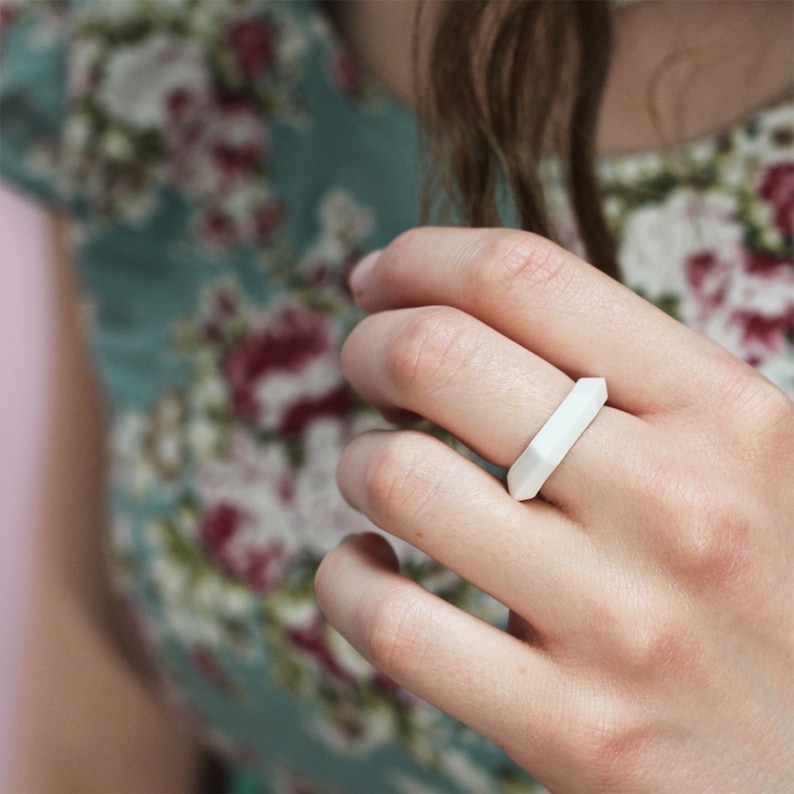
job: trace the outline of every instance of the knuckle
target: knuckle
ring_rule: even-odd
[[[591,684],[581,692],[582,700],[576,716],[570,723],[566,746],[568,758],[584,773],[579,788],[586,791],[650,791],[659,782],[654,778],[660,766],[671,763],[682,739],[686,739],[687,728],[669,719],[665,710],[654,703],[654,699],[637,693],[616,689],[607,694],[601,686]]]
[[[680,614],[680,600],[677,594],[661,581],[643,574],[641,579],[633,577],[621,585],[619,591],[613,591],[610,601],[589,608],[599,627],[598,651],[601,656],[614,659],[614,668],[631,680],[645,681],[671,677],[676,678],[682,673],[696,673],[702,651],[702,640],[695,636],[685,615]]]
[[[716,388],[721,405],[731,406],[740,431],[745,435],[748,428],[753,432],[777,433],[784,428],[790,428],[794,411],[794,403],[775,385],[741,362],[733,360],[726,362],[721,359],[719,373],[716,377]]]
[[[762,382],[754,393],[754,399],[747,406],[745,410],[749,409],[749,418],[753,425],[753,437],[759,453],[777,462],[781,455],[790,455],[794,445],[794,402],[783,392],[768,382]]]
[[[700,644],[683,622],[661,613],[660,609],[650,608],[640,615],[634,615],[629,628],[624,634],[620,645],[625,665],[635,674],[643,678],[676,677],[685,672],[690,672],[695,669],[701,653]]]
[[[429,618],[427,606],[418,593],[405,583],[396,583],[371,604],[367,613],[364,628],[368,658],[375,667],[399,679],[402,673],[421,665],[429,649]]]
[[[713,487],[704,485],[697,489],[691,489],[681,504],[687,508],[680,520],[680,528],[675,546],[679,567],[700,583],[729,585],[745,574],[754,561],[752,523],[743,504],[723,491],[717,492]]]
[[[400,233],[390,242],[380,258],[377,269],[378,279],[384,289],[389,290],[403,285],[399,282],[404,282],[403,263],[411,263],[417,259],[417,252],[426,251],[428,228],[419,226],[410,228]]]
[[[640,770],[647,767],[647,759],[654,751],[656,731],[643,720],[634,720],[612,712],[594,721],[582,738],[580,758],[589,772],[590,779],[588,788],[595,791],[638,790],[643,788]]]
[[[444,388],[477,352],[479,335],[463,313],[447,307],[434,307],[414,313],[396,334],[389,352],[387,363],[388,376],[400,394],[419,388],[434,390]]]
[[[794,432],[794,402],[779,388],[741,362],[733,360],[727,363],[722,356],[712,375],[716,402],[728,408],[731,420],[726,428],[734,439],[738,438],[742,443],[742,452],[746,455],[756,452],[759,458],[768,458],[771,450],[790,449]]]
[[[443,479],[439,474],[432,455],[428,455],[423,443],[424,437],[418,432],[406,431],[391,435],[373,456],[367,469],[365,486],[372,516],[378,525],[397,532],[422,511],[435,492],[438,483]]]
[[[608,694],[589,685],[581,689],[579,706],[574,714],[567,720],[560,720],[551,744],[560,750],[560,761],[579,768],[584,773],[584,791],[599,791],[634,790],[626,785],[634,778],[634,769],[638,768],[650,742],[650,735],[647,716],[638,711],[625,697],[615,693]]]
[[[389,243],[388,248],[390,258],[394,261],[400,261],[406,256],[410,255],[412,251],[421,250],[425,247],[428,233],[427,227],[418,226],[406,229],[399,234]]]
[[[560,248],[544,238],[530,233],[513,231],[489,236],[482,243],[478,256],[479,266],[474,269],[474,277],[471,284],[472,300],[475,304],[485,296],[503,296],[517,290],[526,291],[542,290],[552,299],[559,297],[570,284],[572,269],[567,267],[568,257]]]
[[[612,659],[611,664],[621,676],[630,681],[645,681],[675,677],[684,672],[696,673],[703,650],[703,639],[698,637],[690,616],[682,608],[682,601],[676,585],[672,585],[666,575],[643,568],[638,571],[615,572],[606,594],[584,601],[589,626],[598,625],[598,634],[595,651],[601,659]]]
[[[638,501],[647,516],[652,516],[663,563],[682,576],[683,580],[699,584],[722,585],[734,584],[755,563],[754,536],[749,506],[742,496],[742,489],[729,486],[731,481],[722,475],[726,472],[703,471],[697,467],[680,468],[680,461],[668,460],[658,462],[640,476],[642,499]]]

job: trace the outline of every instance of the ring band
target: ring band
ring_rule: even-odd
[[[607,400],[606,382],[604,378],[581,378],[510,468],[507,475],[509,494],[519,502],[534,498],[548,478],[597,415]]]

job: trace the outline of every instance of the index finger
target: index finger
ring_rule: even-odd
[[[451,305],[474,316],[550,362],[571,377],[600,376],[608,379],[611,404],[635,414],[652,413],[687,405],[715,387],[719,367],[742,365],[722,348],[677,321],[571,253],[540,236],[516,230],[423,227],[404,233],[377,255],[369,258],[352,273],[351,286],[359,306],[369,311],[433,304]]]

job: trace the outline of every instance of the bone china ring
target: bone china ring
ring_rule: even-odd
[[[605,378],[580,378],[564,400],[539,431],[508,471],[507,482],[510,495],[519,502],[534,498],[548,478],[597,415],[607,400],[607,390]]]

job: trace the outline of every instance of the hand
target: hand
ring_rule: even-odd
[[[373,313],[354,330],[343,351],[343,363],[354,388],[388,416],[417,413],[448,429],[486,459],[508,468],[580,376],[605,376],[610,400],[532,502],[516,503],[499,480],[438,440],[415,431],[371,432],[352,441],[340,460],[338,480],[346,499],[382,529],[415,545],[510,608],[508,632],[483,623],[400,576],[387,541],[373,534],[355,537],[327,556],[316,577],[318,600],[330,620],[373,664],[414,692],[489,737],[546,786],[560,790],[776,791],[794,787],[794,618],[792,614],[794,407],[785,395],[751,369],[562,249],[534,235],[516,231],[425,228],[406,233],[355,271],[351,283],[360,306]]]

